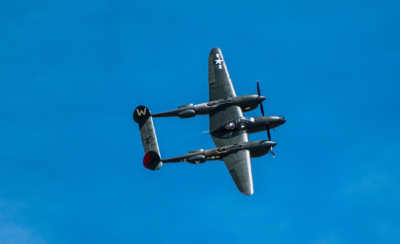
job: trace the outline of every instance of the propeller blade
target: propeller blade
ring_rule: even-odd
[[[261,96],[260,85],[259,86],[259,82],[257,79],[257,90],[258,96]],[[260,105],[260,110],[263,117],[264,115],[264,110],[262,102],[258,105]]]
[[[273,150],[273,147],[271,147],[270,152],[273,158],[277,157],[276,156],[276,155]]]
[[[264,111],[263,104],[261,103],[259,104],[262,116],[264,116]]]
[[[271,141],[271,135],[270,130],[271,129],[267,128],[267,132],[268,140]]]

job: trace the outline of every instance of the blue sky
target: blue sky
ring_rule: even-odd
[[[400,158],[399,153],[400,63],[399,4],[395,1],[247,1],[243,2],[221,1],[182,2],[178,1],[20,1],[0,3],[0,244],[125,243],[294,243],[319,244],[364,243],[400,243]],[[155,173],[142,168],[143,153],[137,126],[132,120],[132,110],[139,104],[147,104],[154,113],[191,102],[200,103],[208,100],[207,69],[208,52],[214,47],[221,47],[238,94],[252,94],[256,92],[256,79],[261,81],[262,93],[268,98],[264,104],[267,114],[284,115],[288,122],[271,133],[277,143],[275,160],[268,156],[252,160],[255,194],[250,197],[240,194],[222,163],[167,165]],[[210,148],[214,146],[210,137],[202,132],[208,130],[208,118],[204,116],[185,120],[176,118],[155,120],[162,156],[176,156],[198,148]],[[249,137],[254,140],[266,138],[263,133]],[[258,109],[248,115],[260,116]]]

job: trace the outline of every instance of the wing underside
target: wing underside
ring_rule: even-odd
[[[208,61],[208,73],[209,91],[209,95],[210,101],[231,97],[235,97],[236,94],[231,81],[230,76],[221,51],[219,48],[213,48],[210,53]]]
[[[209,89],[210,101],[237,96],[235,90],[231,81],[230,76],[221,51],[219,48],[213,48],[210,54],[208,62],[209,70],[209,76],[208,80],[209,84]],[[251,166],[250,158],[250,154],[248,150],[242,150],[225,156],[223,159],[230,174],[238,189],[243,193],[247,195],[253,194],[253,186]],[[212,113],[210,115],[210,131],[213,131],[223,126],[230,121],[239,119],[244,116],[239,106],[233,105]],[[241,133],[223,136],[212,136],[212,138],[217,147],[235,144],[246,143],[248,140],[247,132],[243,131]]]
[[[238,189],[244,194],[249,195],[253,195],[253,185],[251,165],[249,151],[247,150],[242,150],[228,155],[223,159],[228,169],[230,174]]]

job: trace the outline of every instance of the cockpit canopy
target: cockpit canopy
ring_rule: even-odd
[[[187,104],[183,105],[177,107],[179,108],[187,108],[192,107],[195,105],[192,103],[188,103],[190,104]]]
[[[224,128],[227,130],[231,131],[236,129],[237,128],[243,129],[246,128],[247,125],[254,122],[256,120],[252,117],[243,117],[235,121],[231,121],[225,124]]]
[[[228,130],[234,130],[236,127],[236,123],[232,121],[228,122],[225,126],[225,129]]]
[[[255,121],[255,118],[253,117],[244,117],[239,120],[242,122],[251,122],[251,123]]]
[[[201,148],[201,149],[190,151],[189,150],[189,155],[191,153],[195,153],[204,152],[204,149]]]

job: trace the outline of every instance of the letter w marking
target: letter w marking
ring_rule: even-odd
[[[146,115],[147,111],[146,107],[145,109],[144,107],[141,111],[138,107],[138,109],[136,109],[136,111],[139,116],[143,116]]]

